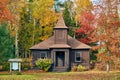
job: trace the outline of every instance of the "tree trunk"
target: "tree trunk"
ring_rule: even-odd
[[[18,26],[15,26],[15,32],[16,30],[15,39],[15,54],[18,58],[19,57],[18,46]]]
[[[25,58],[27,58],[27,51],[25,49]]]
[[[110,62],[108,60],[106,64],[106,70],[108,74],[110,70]]]
[[[15,23],[16,21],[15,26],[15,32],[16,30],[15,35],[15,54],[18,59],[20,57],[19,53],[18,40],[19,42],[18,37],[19,31],[18,33],[19,27],[19,19],[20,21],[19,16],[16,16],[16,20]]]
[[[33,29],[32,40],[32,45],[34,45],[34,43],[35,31],[36,22],[34,18]]]

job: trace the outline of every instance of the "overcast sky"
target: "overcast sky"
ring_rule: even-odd
[[[58,0],[64,2],[66,0]],[[98,0],[91,0],[93,2]]]

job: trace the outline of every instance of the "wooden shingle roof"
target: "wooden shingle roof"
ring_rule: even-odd
[[[68,37],[68,44],[54,44],[54,36],[53,36],[48,39],[38,44],[37,44],[30,48],[31,49],[42,49],[40,50],[45,49],[58,48],[65,48],[78,49],[90,49],[91,47],[73,38],[69,36]]]
[[[63,20],[62,14],[61,14],[55,27],[54,26],[54,30],[56,28],[69,28],[65,25],[64,18]]]
[[[50,46],[54,44],[54,37],[53,36],[44,41],[38,44],[37,44],[30,48],[31,49],[49,49],[50,47]]]
[[[70,45],[72,49],[90,49],[91,47],[75,39],[70,36],[68,36],[68,45]]]

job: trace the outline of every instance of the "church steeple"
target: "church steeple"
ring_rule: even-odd
[[[61,13],[60,16],[56,25],[54,28],[54,32],[55,40],[55,44],[67,44],[67,43],[68,36],[67,33],[68,28],[65,24],[64,20]]]
[[[62,16],[62,13],[61,13],[57,23],[55,27],[53,28],[68,28],[65,24],[64,20]]]

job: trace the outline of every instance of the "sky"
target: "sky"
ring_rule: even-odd
[[[66,0],[58,0],[64,2]]]
[[[58,1],[64,2],[66,0],[60,0]],[[98,1],[96,0],[90,0],[93,2],[94,1]]]

